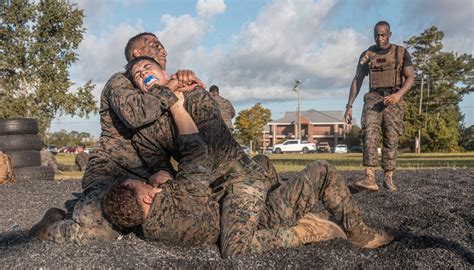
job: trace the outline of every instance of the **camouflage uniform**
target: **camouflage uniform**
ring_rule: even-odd
[[[221,252],[224,257],[245,253],[258,252],[269,249],[293,246],[296,235],[290,227],[305,213],[315,209],[320,198],[347,231],[362,221],[358,208],[351,196],[345,182],[336,172],[334,168],[325,162],[316,162],[309,165],[297,179],[281,184],[276,172],[267,159],[261,157],[251,160],[244,154],[221,118],[214,100],[203,89],[185,93],[185,106],[195,122],[208,147],[208,159],[185,157],[194,162],[194,166],[198,166],[201,161],[209,170],[209,179],[197,178],[201,191],[197,187],[191,192],[199,195],[190,194],[189,190],[171,182],[167,185],[165,191],[194,197],[201,196],[205,200],[210,196],[221,205],[220,228],[220,240]],[[164,211],[164,215],[145,225],[145,236],[179,245],[187,244],[209,243],[215,241],[215,219],[207,218],[208,224],[198,224],[204,215],[186,200],[163,195],[155,199],[162,205],[153,211],[153,216],[161,215],[159,211]],[[138,152],[150,166],[158,166],[162,159],[169,160],[168,153],[181,163],[183,157],[177,149],[177,142],[173,139],[176,133],[170,117],[162,117],[154,124],[138,131],[133,140],[134,145]],[[194,226],[195,231],[205,231],[204,226],[209,226],[209,233],[194,243],[194,239],[187,236],[187,230]],[[179,210],[183,208],[189,221],[184,222]],[[178,219],[165,220],[176,215]],[[208,214],[210,209],[204,209]]]
[[[407,50],[400,46],[392,45],[387,49],[380,49],[376,46],[372,46],[361,55],[357,69],[358,71],[366,76],[370,74],[370,92],[364,95],[364,104],[361,123],[364,137],[363,165],[369,167],[376,167],[378,162],[377,157],[378,139],[380,126],[382,129],[382,168],[386,171],[393,171],[396,167],[396,161],[398,141],[404,130],[404,103],[402,97],[398,103],[391,105],[384,105],[383,100],[384,96],[389,95],[399,90],[403,81],[401,77],[403,68],[412,65],[411,59]],[[384,61],[379,61],[382,57]]]
[[[45,148],[44,148],[40,150],[41,160],[41,166],[52,167],[55,173],[59,172],[58,168],[58,164],[56,159],[53,153],[52,153]]]
[[[57,163],[57,168],[62,171],[85,171],[89,158],[90,160],[90,156],[88,153],[82,152],[77,154],[76,155],[75,160],[75,164],[71,165]]]
[[[217,103],[220,109],[221,115],[229,129],[233,132],[234,131],[234,127],[232,123],[232,118],[236,116],[235,110],[231,102],[228,100],[220,96],[213,96],[214,99]]]
[[[135,88],[124,74],[118,73],[111,77],[102,91],[100,111],[101,121],[101,135],[97,152],[91,155],[82,180],[83,193],[75,205],[71,219],[60,221],[51,226],[49,232],[49,239],[58,242],[71,241],[80,244],[85,244],[97,241],[113,241],[118,236],[118,232],[113,229],[110,223],[103,218],[100,203],[103,193],[117,180],[125,178],[132,178],[145,180],[156,171],[148,168],[139,158],[131,144],[131,138],[137,128],[150,123],[160,116],[163,110],[169,108],[169,103],[175,101],[177,97],[166,95],[170,92],[164,92],[158,87],[144,94]],[[168,171],[173,171],[171,167],[167,167]]]

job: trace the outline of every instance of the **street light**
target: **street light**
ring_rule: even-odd
[[[297,132],[295,132],[298,140],[301,140],[301,131],[300,112],[300,87],[301,81],[299,80],[295,80],[295,85],[293,90],[296,92],[297,96]]]

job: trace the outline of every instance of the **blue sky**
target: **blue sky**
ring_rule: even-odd
[[[237,111],[250,108],[258,102],[272,111],[272,119],[283,117],[284,111],[296,111],[296,95],[292,90],[295,78],[301,80],[301,109],[343,111],[347,102],[348,91],[360,53],[373,43],[372,34],[374,24],[381,19],[391,22],[393,35],[391,42],[399,44],[429,27],[435,25],[445,32],[444,46],[446,51],[473,53],[474,0],[415,0],[388,1],[350,0],[346,1],[326,0],[197,0],[162,0],[158,1],[138,0],[74,0],[86,15],[84,26],[88,29],[78,49],[79,61],[70,68],[71,78],[79,87],[91,78],[96,85],[94,95],[97,100],[104,85],[113,73],[121,71],[125,63],[123,49],[129,37],[144,31],[156,33],[168,51],[168,71],[173,72],[179,69],[192,69],[207,85],[218,84],[222,95],[232,101]],[[86,131],[98,137],[100,130],[99,117],[95,115],[88,119],[59,117],[53,121],[50,131],[66,130]],[[470,94],[461,104],[466,126],[474,124],[474,95]],[[354,114],[359,124],[362,105],[362,95],[367,89],[366,82],[354,105]]]

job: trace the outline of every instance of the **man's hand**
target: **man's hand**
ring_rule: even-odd
[[[159,171],[151,176],[150,175],[149,181],[150,185],[155,186],[159,186],[167,182],[167,181],[172,179],[172,175],[168,172],[163,170],[161,170]]]
[[[401,98],[401,96],[398,92],[384,97],[384,104],[388,106],[388,105],[392,105],[398,103]]]
[[[173,74],[169,81],[166,84],[162,85],[168,88],[172,91],[174,92],[175,91],[180,87],[179,81],[177,79]]]
[[[203,84],[198,77],[195,75],[193,71],[189,70],[179,70],[171,77],[176,76],[181,86],[187,85],[190,85],[196,83],[202,88],[205,88],[204,82]]]
[[[347,108],[344,115],[344,119],[347,124],[351,124],[352,120],[352,108]]]

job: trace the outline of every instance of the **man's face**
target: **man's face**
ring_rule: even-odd
[[[167,57],[167,53],[164,47],[158,39],[157,37],[151,35],[147,35],[143,37],[143,44],[142,55],[144,56],[148,56],[153,58],[159,63],[162,68],[162,69],[166,70]]]
[[[208,93],[213,97],[214,97],[218,96],[218,92],[217,91],[213,91]]]
[[[378,25],[374,30],[374,38],[376,45],[380,48],[386,48],[390,46],[389,40],[391,36],[391,33],[389,29],[386,25]]]
[[[164,85],[167,81],[166,76],[161,68],[155,63],[151,61],[147,60],[143,60],[136,63],[132,68],[131,72],[134,82],[141,91],[146,92],[153,84]]]

